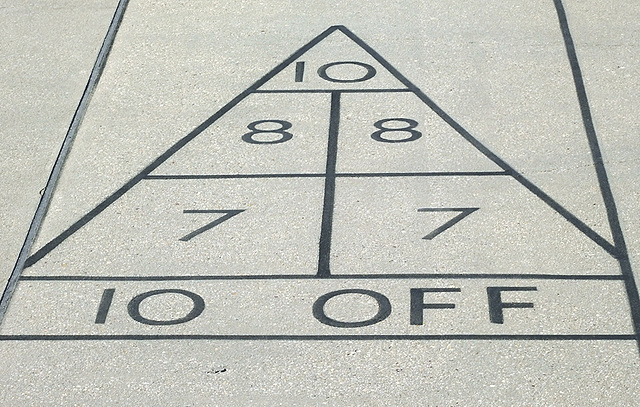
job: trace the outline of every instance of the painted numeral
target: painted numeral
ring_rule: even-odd
[[[179,289],[159,289],[142,293],[137,295],[130,300],[127,306],[128,314],[133,320],[146,325],[174,325],[184,323],[192,320],[198,317],[204,311],[205,305],[204,299],[199,295],[190,291]],[[192,301],[193,305],[191,309],[185,316],[178,318],[166,320],[159,320],[148,318],[142,315],[140,311],[140,306],[143,301],[151,297],[165,294],[177,294],[182,295],[188,298]],[[114,288],[104,289],[96,316],[95,324],[104,324],[111,306],[115,290]]]
[[[414,120],[406,118],[390,118],[377,121],[374,125],[378,130],[371,134],[372,139],[380,142],[393,143],[410,142],[419,139],[422,135],[422,133],[414,129],[418,126],[418,122]],[[397,132],[404,132],[408,133],[408,137],[402,138],[391,138],[383,136],[386,133],[394,133]],[[406,123],[406,127],[385,127],[385,124],[394,122]]]
[[[283,143],[292,139],[292,133],[285,131],[293,127],[290,122],[282,120],[260,120],[250,123],[247,127],[248,129],[253,131],[247,133],[242,136],[242,140],[248,143],[255,144],[274,144]],[[266,140],[255,136],[259,135],[263,135],[265,134],[274,134],[279,135],[279,138]],[[258,128],[258,125],[271,124],[279,125],[281,127],[271,128]]]

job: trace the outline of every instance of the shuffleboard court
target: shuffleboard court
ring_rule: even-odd
[[[280,57],[264,57],[262,66],[237,65],[248,85],[236,88],[227,100],[204,100],[218,90],[205,80],[187,86],[201,89],[192,95],[179,90],[187,70],[175,54],[193,39],[212,35],[199,18],[185,24],[186,36],[166,10],[153,10],[176,35],[175,39],[139,32],[146,6],[121,1],[96,68],[95,95],[86,94],[86,116],[73,139],[67,140],[11,279],[3,294],[0,339],[5,346],[47,348],[53,343],[72,348],[76,343],[122,350],[149,341],[176,355],[193,346],[199,355],[212,345],[223,359],[253,345],[271,356],[288,347],[293,364],[356,343],[368,348],[389,344],[407,355],[384,355],[386,362],[413,356],[417,364],[430,363],[455,343],[450,365],[478,365],[475,373],[454,374],[456,384],[489,375],[510,383],[504,391],[472,389],[457,395],[440,394],[430,405],[470,405],[474,392],[491,405],[569,405],[573,397],[585,397],[578,405],[600,405],[601,400],[628,400],[638,394],[596,396],[598,390],[578,396],[549,387],[527,403],[511,392],[525,383],[514,378],[523,366],[541,373],[549,355],[562,365],[550,377],[580,369],[580,378],[603,371],[610,372],[603,382],[635,387],[640,371],[640,299],[563,2],[538,2],[520,13],[535,20],[519,26],[502,3],[486,5],[487,20],[467,15],[475,6],[459,4],[461,18],[483,33],[456,29],[446,45],[484,53],[484,57],[467,56],[477,67],[459,66],[428,80],[399,57],[419,61],[426,53],[412,48],[421,42],[399,36],[384,44],[392,31],[376,29],[357,18],[318,18],[311,26],[269,31],[255,46],[255,53],[277,50]],[[493,24],[497,18],[520,41],[533,34],[542,47],[500,47]],[[181,95],[167,105],[146,90],[161,78],[167,81],[161,95]],[[446,96],[449,86],[479,82],[473,95]],[[496,100],[505,107],[476,122],[467,110],[495,108]],[[158,41],[151,62],[138,58],[147,41]],[[438,30],[436,24],[415,34],[425,42]],[[496,75],[490,53],[498,55],[506,76]],[[486,354],[507,355],[494,370]],[[428,45],[440,59],[452,58],[435,43]],[[365,405],[365,397],[335,403]],[[352,362],[355,367],[371,363],[364,356]],[[178,4],[167,8],[190,16]],[[152,346],[143,352],[156,358]],[[488,76],[469,77],[471,70]]]

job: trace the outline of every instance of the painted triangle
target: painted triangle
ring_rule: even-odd
[[[501,176],[517,183],[567,222],[566,227],[575,227],[583,239],[590,240],[612,256],[618,256],[617,248],[593,230],[480,142],[368,45],[344,27],[334,25],[300,49],[180,140],[133,178],[78,220],[38,249],[26,262],[26,267],[34,265],[96,219],[98,223],[93,231],[103,230],[110,225],[110,220],[98,218],[129,193],[140,197],[153,195],[150,180],[164,179],[174,183],[164,183],[162,196],[173,196],[166,191],[174,191],[182,196],[186,205],[194,199],[200,199],[202,185],[180,184],[179,180],[270,178],[320,178],[313,182],[322,184],[325,177],[382,177],[428,175],[478,175]],[[288,221],[277,217],[287,208],[298,207],[290,200],[302,192],[283,182],[273,181],[267,189],[249,194],[245,184],[238,182],[216,185],[215,207],[247,207],[259,203],[259,193],[278,192],[274,197],[283,201],[274,209],[262,208],[263,216],[269,216],[274,230]],[[382,104],[375,121],[366,115],[371,109],[362,101],[382,95],[389,96],[389,107]],[[339,149],[341,140],[360,140],[367,147],[344,148],[331,165],[322,156],[329,151]],[[396,101],[405,98],[422,103],[408,114],[395,110]],[[259,109],[271,106],[264,98],[283,103],[275,116]],[[166,255],[166,250],[150,246],[144,250],[135,247],[140,253]],[[312,205],[318,198],[313,191],[303,191],[308,201],[301,206]],[[432,151],[431,157],[414,143],[431,140],[426,149]],[[310,114],[315,115],[308,123],[307,129],[297,127]],[[389,154],[397,157],[381,168],[380,163]],[[165,216],[160,207],[150,206],[156,217]],[[224,201],[227,191],[235,188],[237,192],[230,200]],[[306,94],[287,101],[287,95],[293,92]],[[411,139],[417,132],[421,135],[413,140],[398,142],[396,137]],[[203,265],[211,259],[199,249]],[[417,167],[405,167],[407,163],[420,163]],[[95,256],[96,252],[91,247],[87,256]],[[238,151],[224,143],[236,143]],[[81,257],[80,262],[98,260]],[[385,134],[377,138],[372,136],[379,131]],[[247,270],[248,259],[241,271]],[[299,213],[300,220],[308,215]],[[257,217],[252,224],[260,225]],[[345,162],[339,160],[351,154]],[[476,203],[464,203],[472,208]],[[140,233],[141,227],[131,233]],[[248,242],[248,251],[254,243]]]
[[[257,89],[260,91],[305,91],[342,89],[347,90],[407,90],[407,86],[400,81],[369,53],[352,39],[350,39],[341,28],[334,31],[320,42],[294,60],[266,83]]]

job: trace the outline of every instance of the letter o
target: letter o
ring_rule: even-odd
[[[342,290],[333,291],[323,295],[316,300],[313,305],[313,315],[318,321],[326,325],[343,328],[353,328],[362,327],[375,324],[387,318],[391,313],[391,304],[388,298],[382,294],[374,291],[362,289],[344,289]],[[368,320],[352,322],[345,322],[336,320],[329,317],[325,314],[324,309],[326,302],[332,298],[343,294],[361,294],[370,296],[376,300],[378,307],[378,311],[376,315]]]
[[[128,312],[131,318],[138,322],[148,325],[173,325],[187,322],[196,318],[202,313],[205,307],[204,299],[197,294],[189,291],[178,289],[160,289],[143,293],[136,296],[128,303]],[[192,300],[193,306],[190,312],[185,317],[169,320],[154,320],[143,317],[140,313],[140,306],[143,300],[156,295],[166,294],[167,293],[172,293],[184,295]]]
[[[342,83],[350,83],[361,82],[366,81],[374,77],[377,73],[374,67],[368,64],[359,62],[351,61],[345,61],[341,62],[335,62],[323,65],[319,68],[317,72],[319,76],[323,79],[331,82]],[[327,74],[327,69],[338,65],[353,65],[362,67],[366,69],[366,73],[362,77],[350,79],[344,79],[336,78],[332,77]]]

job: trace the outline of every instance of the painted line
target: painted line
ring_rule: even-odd
[[[577,281],[594,280],[610,281],[625,280],[625,276],[619,274],[609,275],[565,275],[543,274],[468,274],[460,273],[458,274],[367,274],[339,275],[334,274],[322,277],[322,279],[347,280],[416,279],[498,279],[549,280],[573,280]],[[257,274],[255,275],[187,275],[165,276],[72,276],[68,275],[60,276],[22,276],[20,280],[29,281],[189,281],[222,280],[319,280],[317,275],[279,275]]]
[[[329,128],[325,177],[324,197],[320,237],[319,244],[319,255],[317,277],[326,277],[330,275],[330,258],[332,231],[335,197],[337,156],[340,115],[340,100],[341,96],[340,92],[332,92],[331,97],[330,123]]]
[[[557,12],[559,23],[563,38],[573,77],[584,126],[592,157],[593,162],[607,214],[615,246],[618,253],[617,258],[620,264],[621,272],[626,277],[625,285],[630,306],[631,315],[637,339],[637,343],[640,351],[640,297],[631,266],[626,245],[613,195],[599,145],[586,90],[564,7],[561,0],[553,0]]]
[[[142,340],[223,340],[272,341],[346,341],[403,340],[415,341],[440,340],[486,340],[497,341],[501,340],[544,341],[619,341],[636,340],[635,335],[621,334],[598,334],[590,335],[586,334],[548,335],[543,334],[527,335],[486,335],[464,334],[458,335],[454,334],[446,335],[228,335],[184,334],[182,335],[0,335],[0,341],[82,341],[105,340],[133,341]]]
[[[285,173],[274,173],[272,174],[204,174],[148,175],[143,179],[150,180],[171,180],[176,179],[180,180],[191,179],[237,179],[284,178],[322,178],[327,175],[323,173],[301,173],[297,174],[293,173],[289,174]],[[508,172],[500,171],[457,172],[452,171],[450,172],[415,172],[393,173],[336,173],[335,177],[339,178],[346,177],[356,178],[363,177],[428,177],[459,176],[510,176]]]
[[[91,100],[105,67],[117,33],[124,16],[129,0],[120,0],[115,11],[111,22],[98,54],[82,96],[70,124],[41,198],[31,223],[17,260],[0,299],[0,325],[3,319],[12,296],[14,292],[36,237],[49,206],[63,166],[67,158]]]
[[[336,91],[343,93],[386,93],[409,92],[413,92],[409,89],[405,88],[395,89],[389,88],[387,89],[309,89],[289,90],[285,89],[279,90],[280,89],[270,90],[257,90],[253,93],[320,93],[331,93]]]

